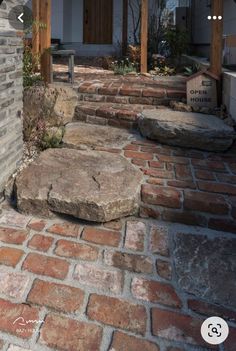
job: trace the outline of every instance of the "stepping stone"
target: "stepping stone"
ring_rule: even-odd
[[[135,214],[138,208],[141,180],[142,182],[142,173],[137,169],[123,157],[119,155],[101,151],[82,151],[64,148],[66,149],[49,149],[45,151],[31,164],[17,176],[15,184],[18,211],[28,214],[44,216],[51,216],[53,212],[71,215],[77,218],[94,222],[106,222],[126,216]]]
[[[229,127],[220,119],[215,116],[196,113],[191,113],[168,110],[146,110],[142,112],[138,122],[140,131],[142,135],[151,139],[163,143],[176,146],[201,149],[201,150],[214,151],[224,151],[228,149],[236,138],[236,133],[233,128]]]
[[[95,149],[96,147],[113,148],[121,148],[135,139],[135,134],[124,129],[122,129],[106,126],[95,125],[78,122],[67,125],[65,129],[65,133],[63,141],[64,146],[71,148],[80,149],[87,149],[85,148]]]

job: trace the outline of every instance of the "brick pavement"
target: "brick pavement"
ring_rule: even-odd
[[[76,351],[209,351],[213,349],[203,341],[200,335],[200,325],[207,316],[218,315],[226,319],[230,326],[230,336],[224,346],[224,351],[234,351],[236,343],[236,262],[235,258],[236,242],[235,234],[236,204],[236,175],[235,148],[224,154],[217,154],[169,147],[138,138],[121,149],[109,149],[105,151],[121,153],[143,171],[144,177],[141,193],[141,203],[139,217],[128,218],[98,226],[64,217],[58,217],[48,220],[20,215],[6,203],[1,206],[0,222],[0,351],[46,351],[53,350]],[[215,350],[223,351],[216,346]]]
[[[225,351],[233,351],[236,344],[236,305],[233,309],[225,300],[221,305],[210,299],[195,293],[189,293],[179,280],[175,249],[178,232],[201,238],[203,234],[211,240],[219,238],[235,242],[235,235],[206,229],[162,222],[152,219],[128,218],[98,226],[59,217],[50,220],[28,217],[19,214],[4,203],[0,221],[1,260],[0,271],[0,330],[1,350],[18,351],[29,350],[108,351],[190,351],[211,349],[201,338],[199,330],[202,320],[207,316],[216,314],[226,318],[232,328],[229,339],[225,344]],[[197,272],[189,272],[189,277],[197,278]],[[29,322],[24,327],[22,317]],[[18,317],[22,318],[13,324]]]
[[[175,222],[206,227],[213,229],[236,233],[236,152],[234,148],[229,152],[220,154],[208,153],[199,151],[176,148],[162,145],[148,141],[135,141],[131,144],[126,146],[124,152],[125,157],[129,158],[133,164],[138,165],[145,175],[145,181],[142,187],[141,196],[142,202],[140,212],[141,217],[150,217],[166,221]]]

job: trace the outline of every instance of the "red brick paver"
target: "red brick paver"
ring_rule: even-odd
[[[89,323],[79,322],[73,319],[69,319],[58,315],[51,314],[46,317],[45,322],[41,331],[40,336],[39,342],[54,349],[57,349],[69,351],[75,350],[86,351],[90,351],[99,350],[101,342],[102,336],[102,328],[94,324]]]

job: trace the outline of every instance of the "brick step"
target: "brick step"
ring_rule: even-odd
[[[79,101],[98,102],[102,102],[124,104],[131,104],[138,105],[136,104],[149,105],[163,105],[168,106],[171,100],[181,101],[186,99],[186,93],[185,89],[180,89],[148,88],[134,88],[130,87],[124,88],[99,88],[95,86],[89,87],[83,87],[79,88],[78,97]]]
[[[84,77],[83,75],[79,75],[75,88],[78,91],[84,92],[84,90],[89,91],[95,88],[119,88],[146,89],[150,88],[156,89],[160,88],[167,89],[180,89],[184,90],[186,87],[186,77],[179,76],[169,77],[150,78],[142,79],[140,81],[140,77],[123,77],[117,76],[101,77],[96,75],[88,76]]]
[[[81,121],[92,124],[104,125],[108,125],[123,128],[130,129],[137,128],[137,120],[140,113],[145,109],[167,108],[164,106],[156,106],[150,105],[132,104],[134,105],[126,104],[111,103],[95,102],[85,102],[81,101],[83,102],[79,102],[75,110],[74,121]]]
[[[76,90],[78,94],[79,101],[100,102],[113,103],[130,104],[161,105],[169,105],[170,101],[173,100],[181,101],[186,99],[186,87],[185,83],[179,83],[170,85],[170,83],[164,82],[150,84],[131,84],[133,83],[126,84],[119,82],[114,83],[95,81],[82,83]]]

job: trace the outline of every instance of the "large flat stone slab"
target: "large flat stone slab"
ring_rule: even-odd
[[[119,155],[106,152],[96,151],[82,151],[66,149],[49,149],[42,153],[29,167],[22,171],[16,179],[15,185],[18,208],[22,213],[45,216],[50,216],[54,212],[68,214],[81,219],[96,222],[105,222],[137,213],[138,203],[140,191],[140,185],[142,178],[142,173],[138,170],[123,157]]]
[[[141,116],[139,119],[139,127],[142,135],[151,139],[163,143],[176,146],[201,149],[201,150],[214,151],[224,151],[228,149],[236,138],[236,134],[233,128],[228,126],[220,119],[212,115],[206,115],[198,113],[182,112],[165,109],[166,110],[147,110],[143,111]]]
[[[204,235],[178,233],[175,238],[174,263],[179,287],[188,293],[207,300],[211,302],[230,307],[236,308],[236,238],[232,238],[212,236],[211,238]]]
[[[95,125],[78,122],[74,123],[66,125],[63,141],[64,146],[77,149],[95,149],[96,147],[113,148],[122,147],[134,140],[135,140],[135,135],[127,130],[106,126]]]

